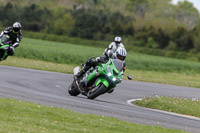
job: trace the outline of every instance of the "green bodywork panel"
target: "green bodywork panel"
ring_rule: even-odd
[[[2,48],[9,47],[9,45],[4,45],[0,47],[0,50]]]
[[[99,78],[99,79],[96,84],[97,87],[100,83],[103,83],[104,84],[106,88],[108,88],[110,84],[109,85],[109,81],[104,78]]]
[[[7,44],[3,45],[0,47],[0,49],[5,48],[10,46]],[[5,54],[3,56],[3,58],[2,56],[0,60],[2,60],[0,61],[4,60],[7,55],[7,52],[5,52]],[[0,38],[0,42],[1,44],[1,40]],[[6,35],[6,37],[7,37],[7,36]],[[9,37],[9,36],[8,35],[8,37]]]
[[[110,81],[114,82],[111,84],[115,86],[112,86],[112,88],[116,86],[119,82],[120,81],[113,81],[113,78],[120,79],[122,80],[123,76],[123,71],[118,71],[115,66],[112,59],[108,59],[110,60],[106,63],[105,64],[101,63],[100,64],[96,66],[94,70],[88,74],[87,72],[86,77],[86,79],[87,83],[91,81],[93,79],[98,77],[98,81],[96,82],[96,86],[97,86],[101,83],[103,83],[107,88],[111,85]],[[116,73],[117,73],[117,75],[115,74],[114,76],[114,70],[115,72]],[[108,74],[108,73],[111,73],[109,77]],[[110,71],[108,71],[108,66],[109,68]]]

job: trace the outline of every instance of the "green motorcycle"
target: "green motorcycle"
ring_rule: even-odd
[[[123,61],[122,61],[118,59],[111,59],[111,57],[107,63],[101,63],[99,64],[94,68],[89,69],[83,77],[79,80],[74,80],[68,89],[68,93],[73,96],[76,96],[80,94],[87,96],[88,99],[93,99],[103,94],[112,92],[116,86],[118,84],[122,81],[123,75]],[[74,69],[74,75],[75,75],[81,70],[79,69],[81,68],[77,67],[75,68]],[[128,79],[130,80],[133,78],[130,76],[128,76]]]
[[[9,39],[9,36],[7,35],[3,35],[0,39],[0,62],[6,59],[8,55],[9,50],[11,42]]]

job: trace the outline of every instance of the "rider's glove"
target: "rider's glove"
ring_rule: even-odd
[[[95,60],[91,59],[90,59],[86,62],[86,66],[94,66],[95,64]]]
[[[98,57],[94,60],[98,62],[102,59],[99,57]]]
[[[102,57],[97,57],[95,60],[95,62],[96,64],[101,63],[105,63],[105,59]]]
[[[107,54],[109,58],[112,57],[113,54],[111,50],[109,50],[108,49]]]

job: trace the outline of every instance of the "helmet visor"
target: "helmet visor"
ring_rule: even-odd
[[[118,54],[117,57],[119,59],[123,61],[124,61],[126,57],[124,56],[122,56]]]
[[[19,32],[20,29],[16,27],[13,28],[14,32]]]
[[[115,42],[117,45],[121,43],[122,42],[116,41]]]

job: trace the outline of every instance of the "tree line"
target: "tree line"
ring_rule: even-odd
[[[68,36],[94,40],[112,41],[114,36],[118,35],[123,37],[125,45],[167,50],[184,51],[188,51],[196,54],[200,49],[200,13],[194,8],[192,4],[186,1],[180,2],[176,5],[172,5],[169,0],[164,0],[160,2],[156,0],[124,0],[125,7],[118,7],[114,4],[114,9],[110,8],[113,0],[109,1],[105,6],[105,0],[86,0],[84,1],[78,0],[71,8],[63,6],[55,6],[52,8],[44,6],[45,0],[38,2],[33,2],[30,4],[19,4],[8,2],[0,5],[0,15],[1,19],[0,26],[5,27],[12,25],[13,22],[18,21],[22,22],[23,30],[47,33],[48,34],[64,35]],[[121,2],[117,0],[114,2]]]

